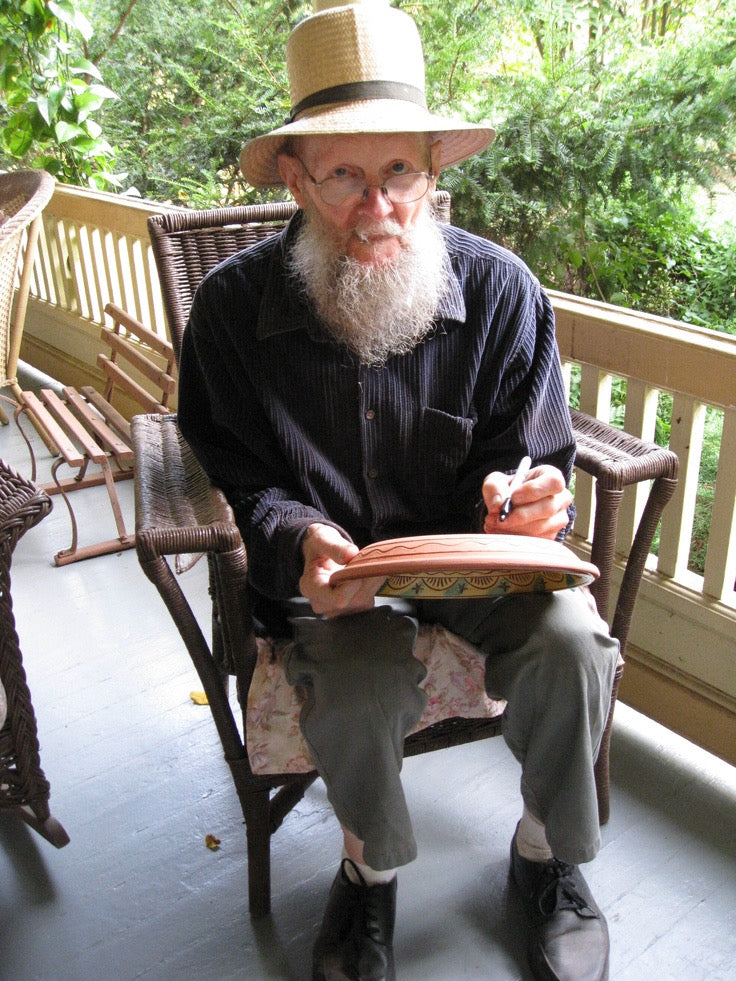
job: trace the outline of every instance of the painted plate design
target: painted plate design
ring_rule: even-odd
[[[582,560],[566,546],[560,543],[531,537],[506,535],[440,535],[436,536],[420,536],[382,541],[366,546],[347,566],[333,574],[331,582],[337,584],[358,578],[387,577],[378,592],[382,595],[422,598],[469,598],[506,595],[521,592],[545,592],[589,584],[600,575],[596,566]]]

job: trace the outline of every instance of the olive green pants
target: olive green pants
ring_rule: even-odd
[[[504,598],[415,602],[413,611],[420,620],[441,623],[486,653],[486,687],[490,695],[508,700],[503,722],[505,740],[522,766],[521,793],[528,808],[544,823],[549,844],[557,858],[575,864],[591,860],[601,844],[593,767],[608,715],[618,647],[580,589],[575,589],[543,594],[520,594]],[[339,822],[364,842],[364,860],[376,870],[400,866],[414,859],[417,849],[400,777],[404,737],[421,716],[426,697],[419,686],[426,670],[412,655],[418,620],[382,604],[367,612],[329,620],[313,616],[293,618],[295,641],[284,662],[289,682],[304,686],[306,697],[301,716],[301,727]]]

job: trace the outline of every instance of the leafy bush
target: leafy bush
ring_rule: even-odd
[[[150,200],[169,201],[194,207],[217,206],[261,199],[265,196],[244,184],[237,168],[243,141],[280,125],[288,111],[289,97],[285,65],[285,43],[292,28],[312,4],[266,0],[259,3],[223,4],[209,0],[187,5],[170,0],[132,4],[123,28],[112,45],[108,43],[121,18],[113,5],[90,1],[98,31],[89,49],[121,99],[106,108],[105,124],[116,145],[118,165],[127,172],[126,185]]]
[[[110,169],[114,151],[102,134],[101,126],[95,117],[108,100],[116,97],[103,83],[99,70],[83,53],[83,45],[92,37],[92,28],[88,20],[70,0],[23,0],[0,0],[0,138],[4,153],[17,165],[45,169],[62,181],[105,188],[120,183]]]
[[[497,142],[486,153],[443,174],[443,183],[451,190],[457,222],[502,242],[524,257],[543,282],[552,287],[722,329],[734,329],[734,239],[694,208],[694,190],[710,191],[719,183],[736,185],[736,15],[720,7],[710,11],[709,30],[688,37],[687,44],[670,35],[655,45],[618,42],[606,48],[605,70],[565,51],[558,31],[551,43],[538,42],[546,54],[536,69],[527,62],[512,71],[506,65],[489,80],[484,93],[485,114],[499,121]]]
[[[714,230],[692,204],[694,188],[706,193],[718,182],[736,184],[736,13],[716,0],[686,0],[676,8],[649,8],[643,20],[626,6],[557,0],[551,10],[534,0],[487,5],[471,0],[442,4],[392,0],[416,19],[425,44],[428,102],[435,111],[494,121],[499,137],[486,152],[442,173],[442,184],[452,192],[455,223],[502,242],[522,256],[547,286],[724,329],[734,330],[734,239]],[[0,0],[3,138],[5,153],[27,165],[44,166],[64,181],[102,185],[112,180],[112,151],[99,126],[116,149],[116,170],[125,172],[124,187],[149,198],[200,207],[250,202],[269,196],[246,185],[237,171],[241,144],[283,122],[289,101],[284,49],[291,29],[313,8],[307,0],[247,0],[183,5],[172,0]],[[81,9],[96,24],[93,36]],[[101,68],[111,88],[101,85]]]
[[[736,238],[725,233],[719,237],[702,224],[692,203],[680,197],[667,207],[663,196],[658,200],[641,193],[627,198],[609,200],[596,215],[593,233],[598,244],[597,279],[610,301],[623,306],[648,310],[703,326],[715,326],[736,334]]]

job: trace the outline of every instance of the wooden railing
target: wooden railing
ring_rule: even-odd
[[[653,441],[659,392],[672,394],[671,448],[677,452],[681,465],[679,487],[663,518],[657,556],[651,556],[633,620],[622,697],[639,709],[727,759],[736,763],[736,593],[736,338],[683,324],[553,292],[561,356],[567,379],[579,373],[580,409],[608,421],[615,378],[625,380],[625,430]],[[112,300],[164,336],[166,331],[157,277],[146,230],[146,217],[166,209],[140,200],[59,186],[46,212],[21,357],[47,374],[73,384],[97,381],[98,337],[105,303]],[[706,416],[722,419],[720,458],[702,576],[687,569]],[[585,475],[579,473],[576,485],[577,520],[573,546],[585,552],[594,502]],[[624,499],[619,527],[619,553],[627,554],[643,495],[632,490]]]
[[[600,418],[609,419],[615,378],[626,380],[624,430],[653,441],[660,391],[672,396],[670,446],[681,460],[678,487],[663,516],[657,556],[650,556],[632,624],[623,698],[633,706],[736,764],[736,464],[736,337],[553,292],[559,347],[569,376],[571,364],[580,366],[580,408]],[[721,427],[719,458],[702,575],[689,570],[688,565],[706,422]],[[631,489],[625,496],[619,524],[618,551],[626,554],[642,504],[642,492]],[[579,473],[576,485],[576,535],[586,539],[593,504],[585,475]]]

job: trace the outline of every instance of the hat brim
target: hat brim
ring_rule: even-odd
[[[434,115],[420,106],[399,100],[381,99],[337,104],[305,112],[296,120],[248,142],[240,154],[240,169],[247,181],[254,187],[276,186],[283,183],[278,168],[278,156],[289,138],[296,136],[427,132],[442,140],[441,162],[444,167],[458,163],[485,149],[494,140],[495,130],[486,124],[475,124]]]

